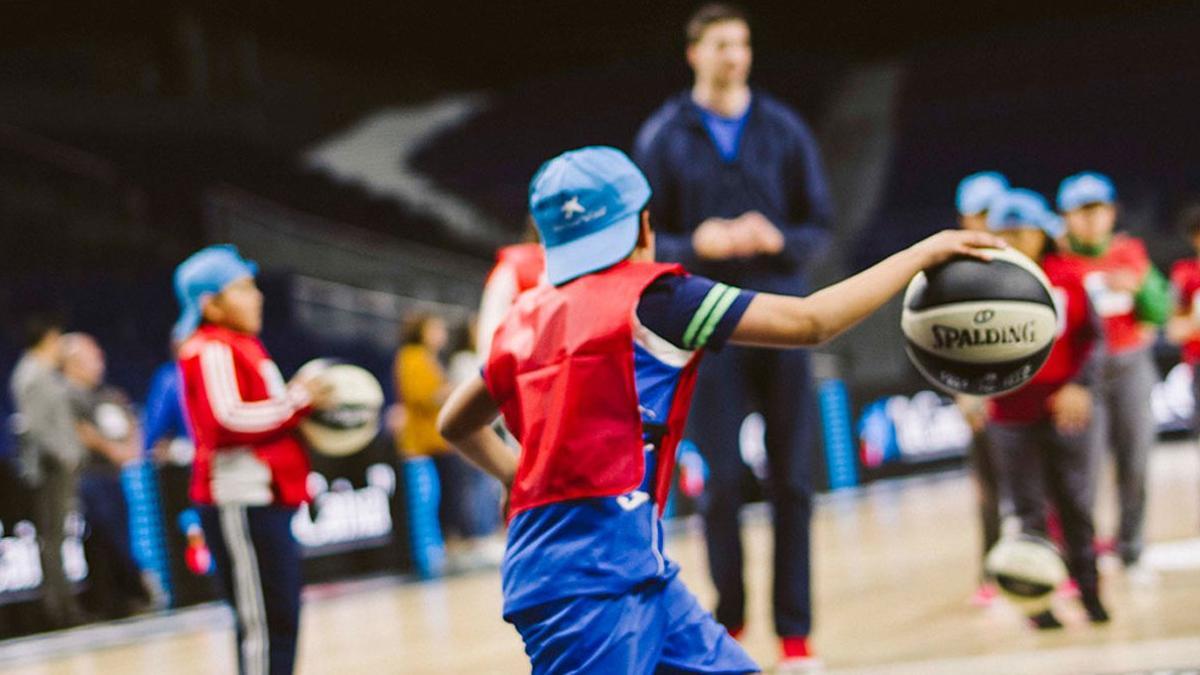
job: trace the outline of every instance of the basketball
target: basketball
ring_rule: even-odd
[[[311,448],[320,454],[336,457],[351,455],[363,449],[373,440],[378,432],[383,399],[382,388],[374,376],[363,368],[348,364],[329,365],[324,359],[304,365],[301,372],[309,368],[320,369],[315,376],[327,381],[332,387],[333,405],[326,409],[316,410],[300,424],[301,431]]]
[[[991,251],[993,260],[956,259],[916,275],[909,284],[904,297],[901,324],[907,354],[918,371],[934,385],[948,392],[985,396],[1001,394],[1022,386],[1034,376],[1048,358],[1057,330],[1057,314],[1049,283],[1038,265],[1022,254],[1008,249]]]
[[[1003,538],[989,551],[985,563],[987,572],[994,577],[1002,593],[1012,601],[1028,611],[1037,611],[1044,608],[1052,591],[1067,579],[1068,573],[1059,551],[1051,542],[1033,535],[1022,534],[1017,536]]]

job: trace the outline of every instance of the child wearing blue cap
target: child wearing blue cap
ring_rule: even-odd
[[[1092,512],[1095,490],[1091,459],[1092,401],[1090,390],[1103,349],[1102,331],[1087,294],[1070,264],[1054,251],[1056,239],[1062,234],[1062,223],[1039,194],[1023,189],[1013,189],[991,201],[987,226],[1014,248],[1039,263],[1051,285],[1059,320],[1059,332],[1046,363],[1028,384],[1014,392],[988,400],[987,432],[1025,534],[1047,535],[1047,496],[1061,519],[1069,572],[1079,587],[1082,603],[1092,623],[1109,621],[1099,593],[1099,579],[1093,547],[1094,527]],[[1062,627],[1056,616],[1048,609],[1029,618],[1040,629]]]
[[[959,216],[959,226],[966,230],[986,231],[989,206],[995,198],[1008,192],[1009,184],[1005,176],[995,171],[982,171],[968,175],[960,181],[956,191],[956,206]]]
[[[505,619],[518,628],[535,673],[758,672],[758,666],[677,579],[678,566],[665,555],[661,518],[701,354],[729,343],[791,348],[823,342],[859,322],[904,287],[915,272],[959,254],[986,257],[977,247],[1005,245],[991,234],[975,232],[942,232],[839,284],[804,298],[749,292],[686,274],[680,266],[654,263],[654,236],[646,207],[652,193],[644,176],[622,152],[604,146],[569,151],[545,163],[530,183],[529,204],[545,248],[548,283],[522,294],[496,332],[484,372],[457,388],[442,410],[438,428],[450,443],[508,487],[510,528],[502,572]],[[523,449],[518,461],[490,426],[499,412]]]
[[[197,507],[222,590],[235,609],[240,674],[284,675],[293,672],[299,623],[301,578],[299,546],[291,534],[291,521],[297,507],[307,501],[308,459],[294,431],[301,419],[328,399],[328,386],[313,378],[286,383],[258,337],[262,324],[263,296],[255,284],[256,264],[241,257],[234,246],[223,245],[204,248],[180,264],[174,274],[175,292],[183,310],[172,334],[181,344],[178,355],[183,401],[195,442],[190,494]]]
[[[1098,440],[1106,439],[1115,457],[1120,513],[1116,547],[1122,561],[1135,578],[1148,579],[1151,574],[1138,564],[1143,544],[1147,460],[1157,432],[1151,405],[1151,390],[1159,378],[1151,349],[1158,329],[1170,316],[1172,304],[1169,283],[1153,265],[1141,240],[1124,233],[1113,234],[1118,215],[1116,188],[1107,176],[1091,171],[1067,177],[1060,185],[1057,202],[1065,221],[1070,249],[1066,256],[1076,267],[1105,326],[1106,353],[1097,387],[1097,423],[1103,431]]]

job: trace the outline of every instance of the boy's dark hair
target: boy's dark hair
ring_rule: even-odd
[[[1196,201],[1191,203],[1183,208],[1180,212],[1177,218],[1177,226],[1179,231],[1190,239],[1200,232],[1200,201]]]
[[[63,331],[66,324],[64,313],[60,310],[53,308],[42,308],[26,312],[20,319],[19,325],[21,345],[25,350],[34,347],[38,344],[52,331]]]
[[[685,26],[685,34],[688,46],[700,41],[708,27],[714,24],[726,21],[740,21],[749,25],[749,20],[746,12],[736,5],[718,2],[712,2],[700,6],[690,17]]]

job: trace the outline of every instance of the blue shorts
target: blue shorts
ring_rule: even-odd
[[[647,583],[621,595],[593,595],[564,598],[519,611],[507,617],[521,635],[535,675],[576,673],[621,674],[720,673],[757,673],[761,670],[744,650],[710,614],[702,608],[680,580],[673,578]]]

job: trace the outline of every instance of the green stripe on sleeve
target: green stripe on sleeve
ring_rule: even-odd
[[[683,336],[683,343],[686,349],[694,349],[694,339],[703,326],[705,321],[724,293],[730,287],[721,283],[716,283],[706,295],[697,311],[693,316]]]
[[[696,349],[706,346],[708,340],[725,314],[740,294],[739,288],[726,287],[725,291],[720,298],[713,310],[709,315],[693,348]]]

